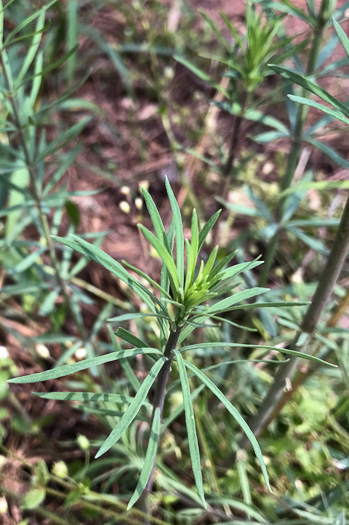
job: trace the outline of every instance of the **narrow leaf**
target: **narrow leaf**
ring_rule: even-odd
[[[50,155],[51,155],[60,149],[64,145],[68,143],[74,139],[83,129],[86,125],[91,119],[93,117],[87,117],[70,128],[61,134],[54,140],[42,151],[38,155],[35,159],[35,162],[38,163],[46,159]]]
[[[121,327],[120,327],[115,334],[125,341],[129,343],[138,348],[145,348],[150,346],[146,344],[146,343],[127,330]]]
[[[305,141],[311,144],[318,149],[335,163],[344,168],[349,168],[349,161],[347,160],[332,148],[326,144],[325,144],[318,140],[311,138],[307,137],[306,136]]]
[[[104,393],[82,392],[56,392],[40,393],[34,392],[35,395],[43,399],[63,401],[89,402],[98,403],[106,402],[121,403],[130,403],[133,399],[133,397],[128,396],[120,394]],[[149,408],[151,406],[149,402],[148,404]]]
[[[131,498],[128,504],[127,509],[128,510],[134,505],[141,495],[146,487],[147,483],[152,472],[153,467],[155,467],[155,463],[160,435],[160,410],[158,406],[155,410],[153,421],[145,459],[139,480],[134,493]]]
[[[300,190],[304,190],[313,189],[317,191],[336,189],[349,189],[349,180],[338,180],[336,181],[329,181],[307,182],[301,182],[292,186],[286,190],[283,191],[280,195],[280,197],[287,195]]]
[[[271,491],[268,475],[259,444],[252,431],[238,411],[212,381],[194,365],[188,361],[184,361],[185,366],[197,376],[216,396],[223,404],[241,427],[250,441],[261,467],[264,479],[269,490]]]
[[[187,256],[187,271],[185,285],[185,292],[188,292],[187,291],[193,282],[195,271],[195,266],[196,260],[194,257],[193,250],[188,240],[189,239],[185,239],[185,243]]]
[[[22,259],[19,263],[12,268],[10,272],[11,274],[15,274],[23,272],[34,265],[39,258],[46,250],[46,246],[44,246],[31,253],[27,256]]]
[[[181,214],[180,209],[171,187],[167,177],[166,178],[165,183],[173,215],[174,227],[175,225],[176,239],[177,268],[179,283],[180,287],[184,288],[184,244],[183,227]]]
[[[140,383],[136,375],[127,359],[120,359],[120,363],[130,384],[136,393],[140,387]],[[110,325],[107,325],[108,330],[109,334],[114,350],[115,351],[120,351],[121,347],[117,340],[117,339]]]
[[[185,367],[185,361],[178,350],[174,350],[177,360],[178,367],[182,389],[186,425],[187,429],[188,441],[193,473],[200,498],[204,506],[207,507],[205,500],[200,460],[200,455],[198,441],[196,431],[194,412],[191,397],[189,382]]]
[[[119,263],[110,256],[94,245],[75,235],[70,235],[68,239],[55,236],[52,236],[52,238],[77,251],[89,259],[91,259],[100,264],[119,278],[128,285],[131,289],[137,293],[150,308],[154,312],[156,308],[153,301],[162,309],[164,309],[156,297],[124,269],[120,263]]]
[[[295,72],[283,67],[270,64],[269,66],[276,72],[288,80],[297,84],[318,96],[323,100],[329,103],[344,113],[349,118],[349,109],[342,103],[318,85],[306,77],[299,74]]]
[[[183,57],[179,56],[180,55],[175,55],[173,58],[183,65],[193,73],[199,78],[205,82],[209,83],[211,85],[218,91],[228,98],[229,98],[229,96],[227,92],[218,84],[211,79],[212,78],[196,66]]]
[[[107,319],[107,322],[113,323],[112,322],[118,323],[135,319],[139,318],[154,317],[161,319],[171,320],[169,316],[165,316],[160,314],[150,313],[130,313],[126,314],[123,314],[119,316],[112,318]]]
[[[167,250],[161,242],[146,228],[142,225],[138,225],[144,236],[148,241],[156,250],[166,266],[168,270],[170,278],[174,286],[175,290],[179,289],[179,278],[176,266],[171,256]]]
[[[161,283],[161,287],[168,293],[170,286],[170,284],[169,273],[165,264],[163,262],[161,270],[161,277],[160,281]],[[174,242],[174,223],[172,219],[167,236],[167,239],[171,257],[172,257],[173,248]],[[164,299],[161,292],[160,293],[160,300]]]
[[[348,56],[349,58],[349,39],[340,25],[334,18],[333,20],[333,24],[337,33],[339,39],[342,45]]]
[[[109,435],[108,437],[100,448],[96,455],[96,459],[109,450],[120,438],[135,418],[145,400],[147,395],[163,365],[168,360],[164,357],[161,357],[153,366],[144,380],[136,394],[133,400],[130,404],[119,422]]]
[[[196,263],[196,261],[198,256],[199,248],[199,239],[198,220],[196,210],[194,209],[192,214],[191,231],[191,247],[193,252],[193,256]]]
[[[152,221],[155,233],[159,240],[166,248],[169,253],[171,253],[168,243],[167,236],[164,226],[157,208],[152,198],[145,188],[141,188],[144,199],[146,203],[147,208]]]
[[[230,308],[237,303],[264,293],[268,292],[270,290],[267,288],[254,287],[250,289],[241,291],[236,293],[231,296],[224,299],[214,304],[207,309],[206,313],[220,313]]]
[[[186,346],[179,349],[179,352],[189,351],[198,349],[211,348],[239,347],[248,348],[259,348],[264,349],[269,351],[272,350],[285,354],[293,356],[298,357],[311,361],[317,362],[323,365],[329,366],[337,368],[337,365],[332,364],[314,356],[304,353],[293,350],[283,348],[274,346],[265,345],[237,343],[217,342],[212,342],[208,343],[203,343]]]
[[[16,384],[33,383],[54,379],[78,372],[93,367],[124,358],[129,358],[139,354],[162,354],[161,350],[149,348],[135,348],[137,349],[126,350],[111,353],[101,356],[84,360],[73,364],[66,365],[47,371],[15,378],[8,380],[9,383],[18,383]]]
[[[131,264],[130,264],[123,260],[122,262],[125,267],[133,271],[138,275],[140,276],[148,282],[156,289],[160,291],[164,296],[170,299],[171,299],[171,297],[167,292],[167,291],[162,288],[157,282],[152,279],[144,272]]]
[[[206,222],[204,226],[200,232],[199,237],[198,251],[201,251],[200,250],[202,246],[205,241],[208,234],[213,227],[217,220],[222,210],[218,210],[215,214],[211,216],[209,220]]]
[[[235,277],[239,275],[241,273],[245,271],[250,270],[261,265],[265,261],[262,261],[258,260],[260,256],[255,260],[250,262],[242,263],[237,264],[229,268],[224,272],[223,277],[225,279]]]

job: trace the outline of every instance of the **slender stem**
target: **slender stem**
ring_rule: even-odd
[[[86,509],[88,509],[98,514],[107,518],[112,518],[115,523],[118,523],[132,525],[139,525],[143,522],[136,518],[136,520],[129,516],[125,513],[121,514],[110,509],[105,509],[95,504],[85,500],[82,493],[81,499],[77,501],[72,503],[72,505],[81,506]],[[66,494],[54,489],[47,487],[46,492],[52,496],[62,499],[66,498]]]
[[[36,168],[31,157],[20,115],[20,110],[15,96],[12,91],[13,87],[8,69],[9,65],[5,63],[4,54],[0,53],[0,59],[4,76],[9,92],[9,99],[12,107],[15,124],[19,133],[20,141],[23,151],[26,165],[29,173],[30,181],[30,187],[39,215],[40,222],[43,229],[44,236],[54,270],[57,283],[61,289],[66,303],[70,311],[80,333],[83,339],[87,341],[87,335],[84,327],[71,304],[68,291],[60,272],[60,268],[53,243],[51,238],[49,224],[46,215],[43,210],[39,194],[36,183],[37,175]]]
[[[95,500],[99,504],[104,503],[117,508],[119,513],[116,515],[121,516],[120,512],[127,512],[127,505],[121,501],[118,500],[114,497],[112,497],[92,491],[88,491],[86,495],[82,494],[81,498],[86,498]],[[48,474],[50,481],[61,486],[70,492],[79,488],[77,483],[73,480],[69,478],[65,479],[60,478],[48,472]],[[143,512],[135,508],[128,510],[128,514],[132,514],[144,523],[147,518],[155,525],[169,525],[169,524],[158,518],[144,514]],[[36,465],[31,463],[20,457],[4,446],[0,444],[0,449],[6,456],[14,459],[27,468],[31,473]],[[100,505],[94,505],[95,509],[94,510],[98,513],[101,509]],[[82,503],[84,505],[85,501],[80,500],[75,503],[78,505]],[[59,493],[61,498],[65,498],[66,494]]]
[[[162,368],[157,379],[153,403],[152,420],[150,427],[151,427],[156,409],[160,409],[160,418],[162,418],[164,404],[166,393],[166,388],[171,368],[172,361],[174,356],[173,351],[176,347],[182,328],[178,328],[174,331],[171,331],[164,351],[164,356],[168,358],[168,359]],[[138,508],[146,513],[148,512],[147,503],[147,497],[149,493],[151,493],[153,485],[156,462],[156,458],[155,458],[153,467],[146,486],[141,496],[138,501]]]
[[[238,147],[240,140],[240,131],[244,118],[245,109],[247,102],[247,93],[244,93],[241,107],[240,114],[235,116],[229,147],[228,157],[222,168],[221,172],[223,176],[221,187],[219,191],[220,196],[223,200],[227,200],[231,179],[231,175],[235,160],[237,157]],[[219,225],[217,221],[211,232],[213,245],[219,244]]]
[[[229,152],[227,160],[223,168],[222,172],[225,178],[227,178],[230,176],[235,159],[236,158],[237,148],[239,141],[239,134],[241,126],[243,119],[243,114],[234,117],[234,122],[231,140],[229,148]]]
[[[306,120],[309,108],[305,105],[298,105],[296,122],[293,134],[291,150],[288,156],[286,169],[281,186],[283,191],[291,186],[298,163],[302,141],[303,130]],[[316,64],[322,41],[323,31],[326,24],[324,14],[326,10],[327,0],[322,0],[322,2],[317,20],[317,25],[314,30],[313,41],[308,58],[305,74],[310,75],[316,70]],[[282,230],[278,230],[268,245],[265,261],[259,282],[259,286],[265,286],[276,255]],[[281,220],[285,210],[286,197],[281,198],[276,212],[278,220]],[[308,91],[303,88],[301,92],[301,96],[305,97]]]
[[[284,392],[279,402],[275,405],[273,410],[261,431],[272,421],[276,418],[283,408],[295,393],[306,380],[318,370],[321,364],[316,362],[313,362],[304,369],[298,370],[292,383],[292,388]],[[349,289],[341,301],[332,316],[326,324],[329,327],[335,327],[340,319],[349,308]],[[312,355],[317,355],[321,348],[322,344],[317,344],[316,347],[312,353]],[[331,348],[329,352],[331,352]]]
[[[40,505],[34,509],[31,509],[31,512],[35,513],[42,517],[42,518],[50,520],[50,523],[58,525],[67,525],[67,521],[60,518],[55,514],[49,511]],[[1,493],[8,498],[13,500],[17,503],[21,505],[24,503],[24,496],[20,494],[14,492],[4,486],[0,486]],[[63,496],[59,493],[61,498],[65,498],[65,493]],[[48,489],[45,490],[48,492]]]
[[[223,187],[220,195],[222,199],[226,199],[228,192],[231,174],[237,154],[238,150],[238,146],[240,141],[240,134],[241,126],[243,122],[245,113],[245,109],[248,104],[249,97],[247,92],[244,92],[242,96],[242,101],[239,115],[235,115],[229,150],[228,157],[222,169],[223,179]]]
[[[301,331],[311,334],[315,329],[321,314],[324,309],[344,263],[349,247],[349,194],[347,200],[337,232],[332,249],[322,273],[316,290],[311,303],[308,308],[301,326]]]
[[[347,200],[337,232],[331,252],[328,257],[327,263],[323,269],[315,292],[310,305],[309,305],[299,331],[289,346],[291,348],[299,342],[299,337],[303,334],[309,334],[307,340],[309,340],[311,335],[315,329],[322,313],[324,310],[337,279],[342,268],[349,249],[349,195]],[[259,409],[258,414],[250,421],[250,427],[257,436],[258,436],[267,423],[275,408],[282,398],[285,386],[287,381],[291,380],[297,368],[300,359],[292,357],[289,362],[279,367],[273,383],[270,388],[267,395]],[[247,443],[244,439],[241,448],[246,447]]]
[[[259,286],[263,286],[267,283],[271,267],[274,261],[277,249],[279,242],[280,234],[280,230],[277,231],[273,236],[270,241],[266,252],[265,261],[262,268],[258,282]]]

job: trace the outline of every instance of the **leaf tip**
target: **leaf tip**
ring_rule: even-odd
[[[104,454],[103,447],[103,445],[98,451],[95,456],[95,459],[97,459]]]

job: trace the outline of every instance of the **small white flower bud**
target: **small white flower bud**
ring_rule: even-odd
[[[68,475],[68,468],[65,462],[63,461],[58,461],[53,464],[52,471],[53,475],[57,476],[58,478],[63,479],[67,477]]]
[[[146,180],[144,180],[139,182],[139,188],[143,188],[148,191],[149,187],[149,182]]]
[[[6,498],[3,496],[1,496],[0,499],[0,516],[1,514],[3,515],[7,514],[8,508],[8,504]]]
[[[40,344],[40,343],[35,346],[36,354],[37,352],[38,356],[44,359],[49,359],[50,357],[50,353],[48,348],[43,344]]]
[[[123,195],[128,196],[130,195],[130,188],[127,186],[122,186],[120,189],[120,191]]]
[[[79,434],[77,437],[77,441],[80,448],[84,451],[85,451],[89,450],[90,446],[90,443],[87,437],[83,435]]]
[[[124,213],[127,214],[129,214],[131,210],[131,208],[128,202],[124,201],[121,201],[119,205],[120,210]]]
[[[0,471],[2,468],[6,463],[7,462],[7,458],[5,456],[1,455],[0,456]]]
[[[139,197],[138,196],[135,200],[135,205],[138,210],[141,210],[143,206],[143,202],[141,198]]]
[[[172,67],[165,67],[164,74],[165,78],[168,80],[172,80],[174,76],[174,71]]]
[[[299,284],[303,283],[302,271],[303,270],[299,269],[291,276],[291,282],[295,284]]]
[[[85,359],[87,355],[87,352],[85,347],[81,347],[75,352],[75,356],[76,360],[80,360],[78,361]]]
[[[0,359],[5,359],[9,357],[9,354],[7,348],[4,346],[0,346]]]

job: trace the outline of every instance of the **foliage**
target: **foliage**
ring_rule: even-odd
[[[0,411],[0,491],[22,514],[55,523],[123,522],[128,523],[207,523],[344,524],[347,518],[348,330],[341,324],[349,301],[344,279],[335,283],[346,254],[339,256],[337,237],[344,239],[340,208],[348,183],[331,175],[332,166],[347,167],[348,162],[336,142],[327,142],[329,132],[340,137],[349,121],[348,105],[338,94],[320,87],[323,77],[345,78],[348,59],[329,60],[338,44],[348,53],[349,45],[343,22],[348,4],[307,0],[304,11],[288,0],[246,2],[244,30],[225,14],[201,13],[201,22],[194,10],[179,2],[170,13],[161,2],[123,4],[119,2],[53,2],[35,7],[26,0],[12,0],[0,6],[1,64],[0,250],[2,293],[0,306],[5,347],[1,347],[0,396],[4,406]],[[99,200],[106,188],[126,196],[126,221],[136,225],[147,242],[151,259],[161,272],[144,271],[125,261],[120,263],[99,248],[108,233],[86,230],[84,198]],[[170,155],[177,174],[168,173],[173,188],[179,189],[178,202],[168,180],[165,184],[172,214],[171,224],[160,202],[164,173],[148,177],[151,189],[138,192],[139,171],[127,168],[127,180],[119,167],[130,134],[142,169],[152,157],[147,128],[138,109],[145,102],[155,109],[151,121],[161,139],[155,146]],[[24,458],[28,447],[49,441],[54,458],[65,457],[51,468],[42,460],[35,466]],[[129,132],[117,122],[100,105],[116,85],[109,107],[127,108]],[[58,441],[47,439],[63,416],[76,421],[78,436],[63,433]],[[330,295],[319,310],[315,328],[309,335],[305,321],[316,306],[318,291],[327,287]],[[90,259],[106,269],[105,288],[90,282]],[[321,173],[312,155],[308,168],[300,168],[309,148],[330,159]],[[8,386],[8,378],[19,375],[9,382],[21,384],[48,381],[27,404],[25,386]],[[78,188],[76,173],[93,172],[105,181],[97,183]],[[285,29],[290,19],[299,19],[308,26],[308,34],[288,34]],[[24,487],[15,494],[5,482],[9,463]],[[190,170],[183,153],[194,154],[196,170]],[[141,202],[146,204],[153,226],[148,230]],[[218,115],[223,125],[212,128],[212,115]],[[116,153],[104,152],[106,136]],[[225,136],[225,121],[232,128],[228,142]],[[219,221],[216,200],[225,206]],[[308,196],[318,199],[316,215]],[[263,251],[266,263],[252,258]],[[324,273],[325,261],[336,268]],[[97,130],[98,141],[91,140],[91,130]],[[247,450],[252,445],[259,465]],[[98,103],[90,102],[97,88]],[[305,358],[295,373],[299,357]]]

